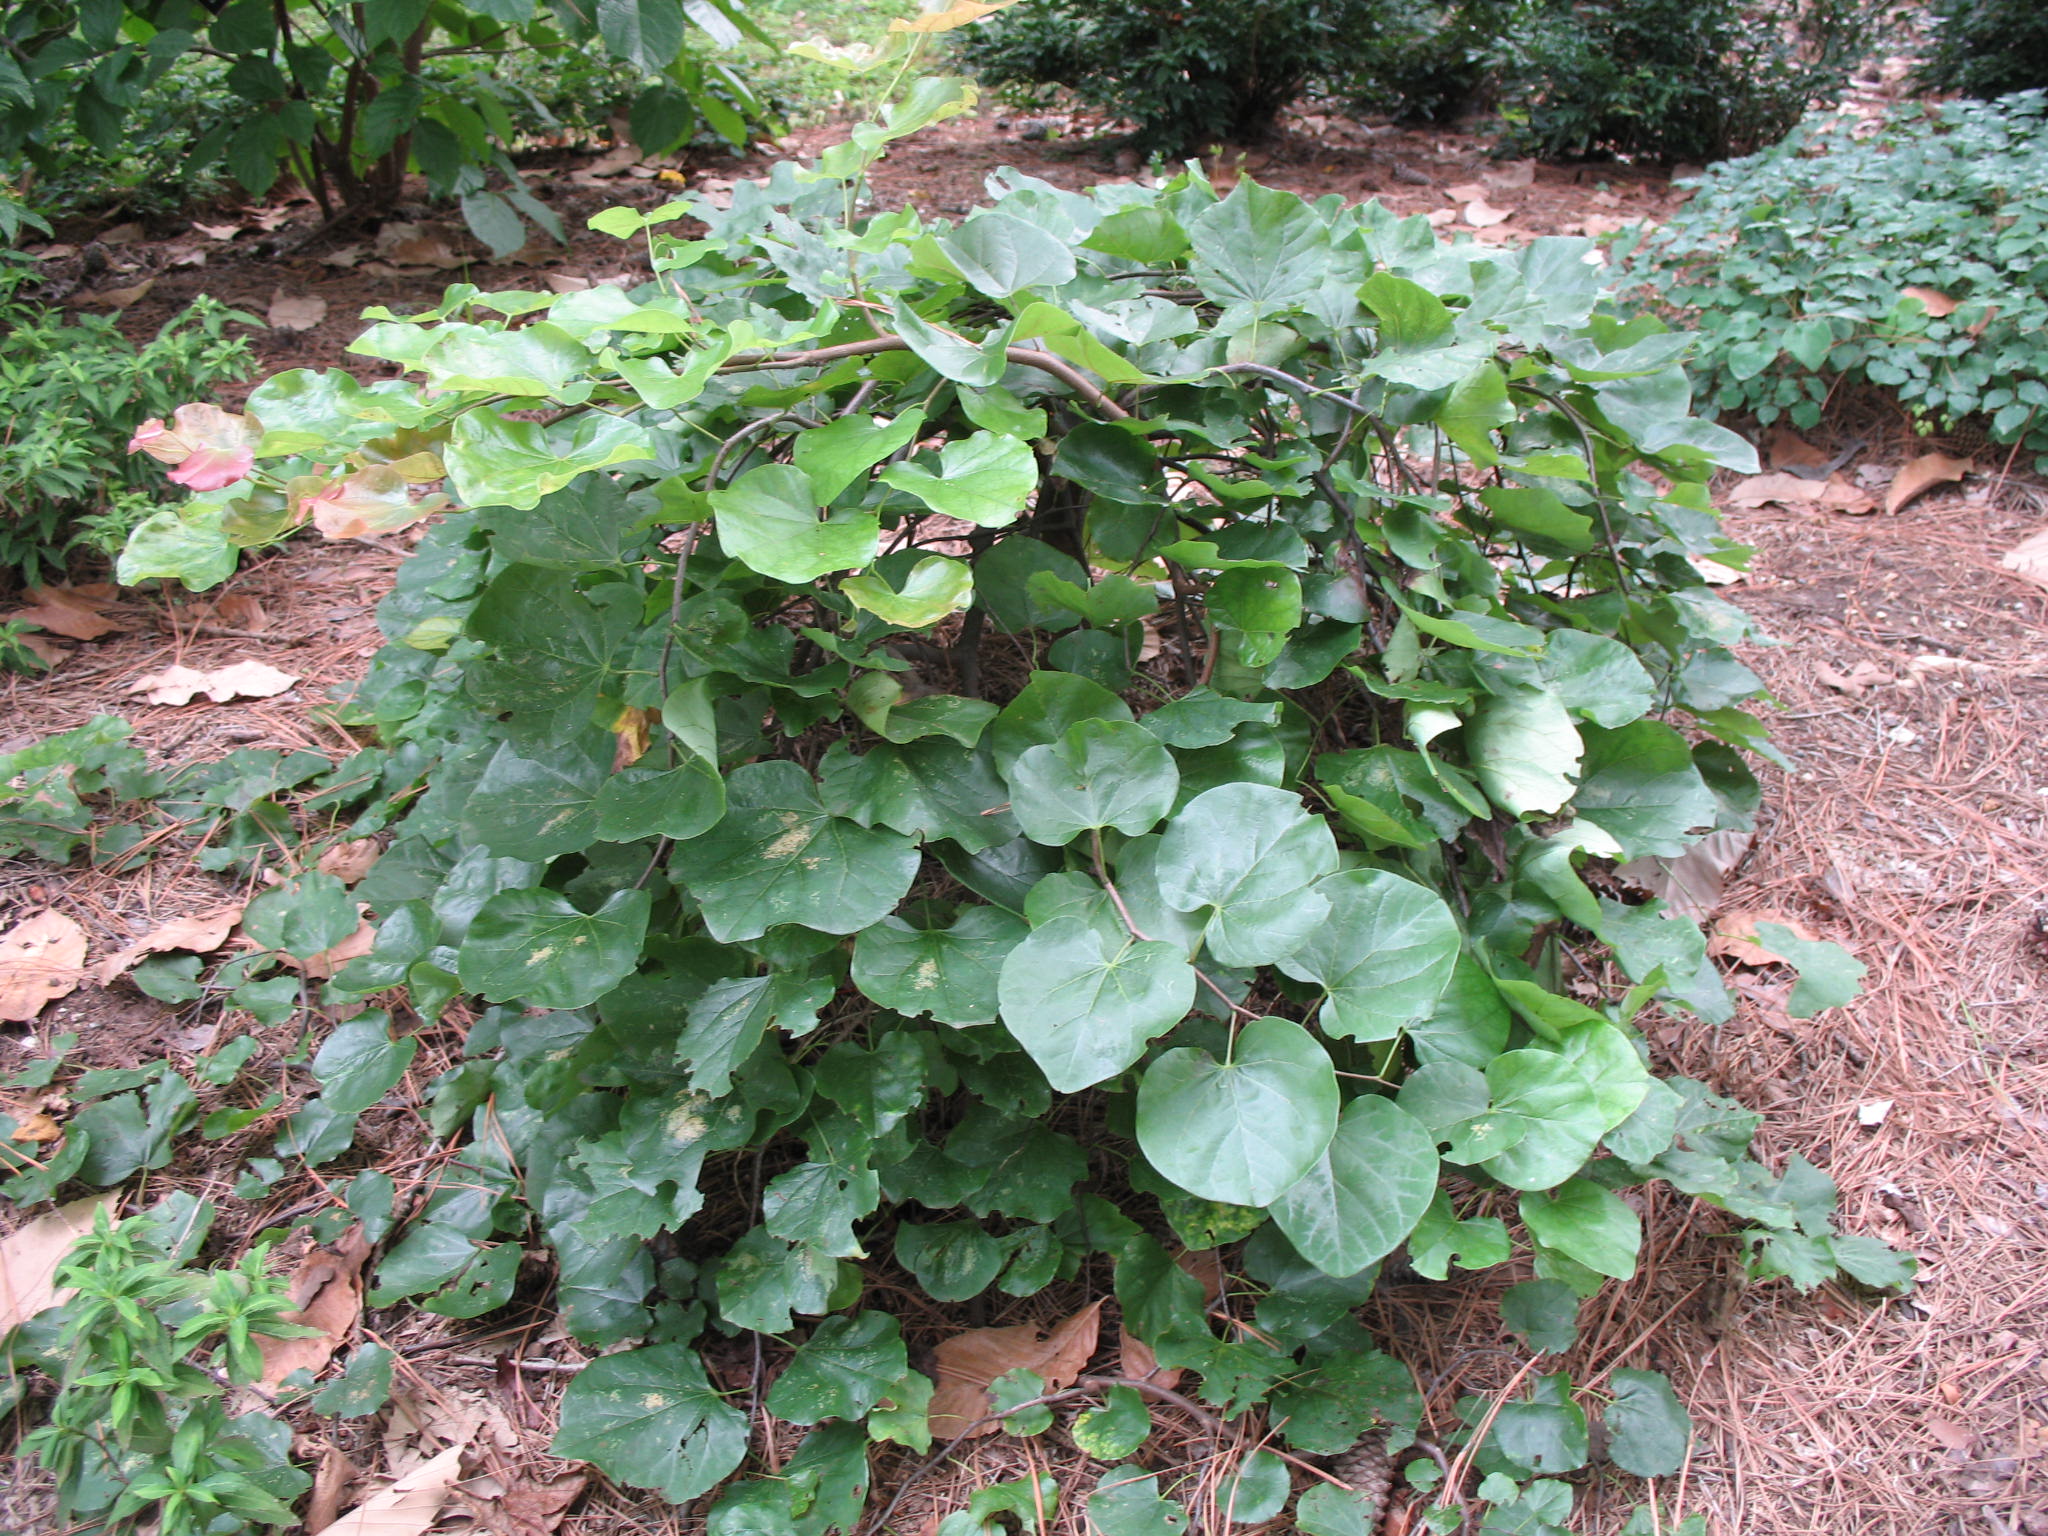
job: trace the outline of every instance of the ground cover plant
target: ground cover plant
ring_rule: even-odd
[[[334,538],[393,532],[442,506],[415,489],[446,478],[442,515],[379,611],[388,642],[344,718],[398,759],[397,836],[355,896],[381,919],[377,944],[323,990],[350,1018],[312,1062],[321,1096],[295,1116],[278,1156],[337,1163],[359,1116],[406,1075],[413,1017],[467,1020],[467,1060],[434,1085],[427,1113],[463,1153],[464,1177],[392,1232],[387,1190],[371,1304],[478,1318],[513,1300],[536,1235],[554,1255],[557,1305],[586,1365],[563,1402],[556,1449],[677,1502],[750,1467],[738,1389],[809,1434],[783,1472],[725,1486],[710,1518],[719,1528],[852,1529],[876,1441],[920,1450],[1000,1414],[1019,1433],[1041,1431],[1050,1397],[1100,1395],[1084,1433],[1111,1464],[1088,1511],[1106,1530],[1175,1528],[1171,1493],[1130,1462],[1150,1432],[1147,1385],[1051,1387],[1015,1372],[940,1401],[911,1365],[889,1291],[1113,1294],[1131,1338],[1230,1417],[1263,1412],[1290,1455],[1332,1455],[1381,1424],[1398,1446],[1418,1431],[1419,1395],[1351,1316],[1392,1254],[1423,1275],[1534,1256],[1537,1278],[1510,1293],[1509,1320],[1534,1354],[1562,1348],[1583,1296],[1634,1272],[1634,1185],[1661,1179],[1747,1222],[1740,1243],[1754,1273],[1810,1287],[1840,1268],[1876,1285],[1904,1278],[1901,1262],[1832,1228],[1833,1186],[1808,1164],[1767,1170],[1746,1155],[1755,1118],[1700,1086],[1651,1072],[1634,1021],[1652,1006],[1724,1019],[1730,1006],[1691,921],[1638,902],[1604,872],[1610,861],[1673,857],[1756,809],[1740,614],[1713,596],[1693,558],[1736,559],[1703,495],[1717,465],[1750,466],[1748,449],[1690,412],[1683,348],[1659,323],[1606,305],[1589,244],[1540,240],[1520,253],[1440,245],[1428,223],[1239,184],[1226,197],[1192,175],[1080,194],[999,178],[989,206],[955,226],[860,207],[863,168],[894,139],[961,108],[954,83],[925,82],[811,170],[603,224],[644,244],[659,280],[631,295],[482,293],[468,285],[422,316],[381,315],[356,348],[419,379],[288,373],[259,387],[244,418],[186,418],[150,441],[217,484],[139,531],[122,564],[126,579],[224,580],[242,549],[310,523]],[[1614,1373],[1595,1394],[1551,1371],[1502,1403],[1470,1400],[1439,1476],[1438,1529],[1454,1528],[1473,1490],[1508,1529],[1560,1529],[1603,1416],[1607,1458],[1646,1475],[1676,1471],[1686,1424],[1669,1388],[1647,1371]],[[300,870],[262,897],[252,934],[268,953],[324,952],[355,930],[355,903],[336,875]],[[1802,964],[1795,1013],[1853,993],[1854,963],[1777,930],[1765,940]],[[1314,1533],[1359,1529],[1364,1503],[1311,1489],[1295,1519]],[[788,1361],[771,1385],[719,1375],[729,1340]],[[1247,1504],[1288,1499],[1284,1463],[1246,1467]],[[48,752],[13,772],[103,792]],[[115,1125],[156,1128],[158,1100],[144,1083]],[[1216,1296],[1174,1261],[1220,1249]]]
[[[1702,336],[1695,370],[1716,409],[1813,427],[1830,393],[1845,382],[1880,385],[1916,419],[1940,428],[1980,420],[1993,439],[2048,465],[2048,97],[2037,90],[1994,101],[1901,106],[1874,128],[1819,119],[1762,154],[1710,167],[1684,209],[1636,243],[1625,268],[1653,297],[1680,309]]]
[[[67,315],[29,298],[35,267],[10,251],[0,252],[0,480],[0,567],[29,582],[61,575],[81,545],[107,558],[118,552],[130,531],[165,499],[161,473],[127,453],[128,438],[144,422],[254,371],[245,328],[261,322],[203,297],[139,347],[127,340],[111,318]]]

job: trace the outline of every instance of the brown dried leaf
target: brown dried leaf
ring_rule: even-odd
[[[83,597],[73,589],[60,587],[30,588],[30,605],[9,613],[5,618],[24,620],[50,633],[81,641],[92,640],[118,627],[100,612],[106,602]]]
[[[1946,317],[1960,307],[1961,301],[1933,288],[1915,285],[1901,289],[1901,296],[1916,299],[1920,302],[1928,315],[1935,318]]]
[[[168,705],[185,705],[201,692],[217,703],[242,697],[261,698],[278,695],[298,683],[298,677],[257,661],[247,660],[206,673],[180,665],[141,677],[127,687],[128,693],[145,692],[149,703]]]
[[[454,1492],[482,1526],[503,1536],[548,1536],[558,1529],[569,1507],[581,1496],[589,1481],[585,1474],[573,1473],[548,1481],[536,1481],[521,1475],[495,1497],[480,1497],[457,1488]]]
[[[1505,162],[1494,169],[1480,173],[1482,182],[1496,189],[1509,190],[1529,187],[1534,184],[1537,164],[1533,158],[1517,161]]]
[[[1664,900],[1672,912],[1702,920],[1719,908],[1727,875],[1739,864],[1753,843],[1754,833],[1725,828],[1709,835],[1674,859],[1645,857],[1618,867],[1617,874],[1654,897]]]
[[[1875,498],[1868,492],[1853,484],[1840,474],[1833,474],[1819,484],[1821,493],[1816,504],[1826,510],[1853,516],[1865,515],[1875,511],[1876,505]]]
[[[1846,675],[1823,663],[1816,667],[1816,679],[1825,686],[1853,697],[1863,697],[1872,687],[1889,685],[1897,681],[1892,675],[1870,661],[1858,662]]]
[[[436,237],[423,235],[396,242],[385,252],[391,262],[401,266],[428,267],[449,269],[467,265],[466,260],[454,253],[445,240]]]
[[[201,621],[251,631],[259,631],[269,628],[269,616],[256,598],[243,594],[229,594],[200,609]]]
[[[318,872],[333,876],[346,885],[353,885],[366,876],[381,854],[381,847],[374,838],[363,838],[335,844],[322,852],[316,866]]]
[[[1489,187],[1476,181],[1446,188],[1443,193],[1448,200],[1461,204],[1486,202]]]
[[[314,1536],[330,1527],[339,1516],[343,1497],[359,1475],[356,1466],[341,1449],[331,1444],[325,1448],[316,1474],[304,1517],[304,1527],[309,1536]]]
[[[1174,1390],[1183,1375],[1181,1369],[1160,1367],[1151,1347],[1123,1330],[1119,1330],[1118,1350],[1121,1375],[1131,1379],[1148,1382],[1168,1390]]]
[[[1177,1267],[1197,1280],[1201,1286],[1204,1306],[1213,1305],[1221,1296],[1224,1288],[1225,1274],[1219,1250],[1211,1248],[1202,1250],[1184,1250],[1175,1260]]]
[[[929,1425],[936,1440],[947,1441],[963,1433],[990,1412],[989,1384],[1009,1371],[1025,1368],[1041,1376],[1050,1391],[1070,1386],[1084,1371],[1098,1344],[1100,1300],[1044,1332],[1029,1324],[966,1331],[940,1343],[934,1351],[934,1373],[938,1382],[929,1410]],[[992,1421],[971,1429],[974,1435],[993,1433],[998,1426]]]
[[[76,295],[74,301],[80,304],[123,309],[131,306],[147,296],[156,280],[152,277],[130,286],[97,290]]]
[[[112,1210],[117,1194],[109,1192],[75,1201],[26,1223],[0,1242],[0,1337],[63,1298],[53,1283],[56,1270],[76,1240],[92,1229],[97,1209]]]
[[[68,649],[51,640],[35,634],[19,634],[14,637],[16,642],[36,655],[48,666],[53,668],[72,654]]]
[[[242,226],[238,223],[212,224],[195,222],[190,226],[196,232],[214,241],[225,241],[233,239],[240,231]]]
[[[327,311],[327,301],[317,296],[307,295],[286,296],[281,290],[274,294],[265,316],[272,327],[285,330],[304,331],[315,329],[324,321]]]
[[[94,978],[102,985],[109,985],[131,966],[149,954],[172,951],[206,954],[222,947],[242,915],[243,904],[237,903],[172,920],[113,955],[101,960],[93,969]]]
[[[1820,449],[1809,443],[1790,427],[1781,423],[1773,428],[1767,440],[1766,450],[1768,463],[1773,471],[1797,468],[1819,468],[1829,463],[1829,456]]]
[[[1940,1419],[1929,1419],[1926,1424],[1930,1436],[1945,1449],[1963,1456],[1969,1455],[1975,1446],[1976,1435],[1964,1426]]]
[[[130,221],[121,223],[106,230],[97,237],[100,243],[109,246],[121,246],[135,243],[146,235],[146,228],[139,222]]]
[[[305,1369],[316,1376],[346,1341],[362,1310],[360,1271],[369,1249],[359,1227],[350,1229],[332,1249],[317,1249],[306,1257],[292,1279],[289,1292],[297,1310],[284,1315],[283,1321],[320,1330],[314,1335],[286,1338],[259,1336],[256,1342],[263,1359],[262,1385],[273,1392],[293,1370]]]
[[[1920,495],[1937,485],[1959,481],[1966,475],[1976,471],[1973,461],[1936,452],[1921,455],[1902,467],[1894,477],[1886,494],[1884,511],[1888,514],[1896,513]]]
[[[87,942],[85,931],[76,921],[52,909],[44,909],[0,936],[0,1020],[23,1023],[34,1019],[46,1004],[70,994],[82,981]]]
[[[371,953],[375,945],[376,927],[366,918],[367,905],[358,903],[359,925],[356,931],[338,944],[301,960],[279,950],[278,956],[287,965],[314,979],[329,979],[348,961]]]
[[[461,1474],[460,1463],[466,1446],[459,1444],[447,1449],[398,1479],[380,1493],[371,1496],[325,1529],[329,1536],[421,1536],[433,1526]]]
[[[1514,216],[1513,210],[1505,210],[1493,207],[1481,198],[1468,203],[1463,207],[1462,217],[1467,224],[1478,229],[1489,228],[1505,222]]]
[[[2001,558],[2001,565],[2022,579],[2048,589],[2048,528],[2034,534],[2011,549]]]
[[[1799,939],[1814,943],[1816,935],[1803,923],[1772,911],[1744,909],[1727,914],[1716,923],[1709,937],[1708,950],[1710,954],[1725,957],[1750,967],[1787,963],[1783,957],[1765,947],[1757,938],[1757,923],[1768,922],[1784,927]]]
[[[353,268],[360,261],[362,254],[362,246],[354,244],[338,248],[322,255],[318,258],[323,264],[341,269]]]
[[[1779,471],[1748,477],[1725,498],[1731,507],[1754,508],[1773,503],[1786,506],[1810,506],[1821,502],[1825,493],[1824,484],[1786,472]]]

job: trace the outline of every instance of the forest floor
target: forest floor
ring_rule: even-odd
[[[2048,524],[2048,490],[1979,446],[1973,473],[1887,514],[1745,504],[1740,480],[1725,485],[1730,532],[1758,549],[1748,576],[1722,589],[1773,637],[1745,653],[1778,700],[1770,724],[1792,768],[1766,773],[1766,816],[1718,902],[1724,930],[1765,915],[1844,943],[1871,968],[1862,1000],[1807,1022],[1788,1018],[1784,983],[1728,945],[1739,1017],[1717,1030],[1676,1018],[1650,1024],[1659,1060],[1767,1112],[1765,1156],[1803,1155],[1840,1181],[1845,1225],[1919,1254],[1921,1281],[1907,1298],[1744,1286],[1724,1218],[1666,1193],[1650,1205],[1642,1273],[1596,1299],[1569,1368],[1581,1384],[1625,1364],[1669,1372],[1701,1430],[1688,1468],[1657,1491],[1668,1513],[1704,1512],[1720,1536],[2044,1536],[2048,1523],[2048,593],[2000,566],[2001,554]],[[424,306],[446,280],[561,289],[647,274],[633,250],[581,228],[591,211],[761,174],[765,160],[650,168],[615,157],[565,163],[533,178],[575,233],[569,248],[533,245],[508,264],[475,259],[458,225],[430,211],[307,240],[318,218],[305,203],[227,210],[178,230],[62,230],[45,270],[76,304],[121,308],[124,329],[149,332],[199,293],[306,325],[256,333],[260,377],[293,366],[367,366],[345,354],[366,305]],[[0,683],[0,750],[119,712],[157,763],[191,762],[236,746],[353,750],[319,706],[354,680],[378,643],[371,613],[403,551],[393,547],[290,544],[208,594],[107,593],[104,635],[69,644],[51,673]],[[1464,133],[1402,131],[1300,116],[1274,147],[1219,157],[1211,172],[1437,215],[1445,233],[1504,243],[1666,217],[1685,194],[1654,169],[1502,163]],[[393,1310],[361,1320],[400,1353],[405,1423],[306,1427],[305,1458],[374,1489],[425,1437],[478,1422],[501,1485],[536,1489],[564,1470],[544,1455],[561,1374],[494,1363],[575,1359],[537,1287],[472,1325]],[[878,201],[957,216],[999,164],[1072,188],[1142,172],[1069,121],[984,112],[899,145],[875,178]],[[1502,1331],[1493,1299],[1520,1275],[1512,1267],[1442,1284],[1385,1285],[1364,1318],[1418,1373],[1440,1434],[1459,1395],[1500,1391],[1525,1356]],[[178,916],[249,894],[167,859],[133,875],[0,864],[0,929],[49,906],[85,926],[96,958]],[[77,1065],[178,1064],[219,1042],[190,1017],[123,985],[82,988],[0,1043],[0,1074],[78,1029]],[[503,1499],[449,1512],[525,1536],[702,1530],[658,1500],[594,1484],[583,1499],[517,1523]],[[980,1482],[1029,1470],[1078,1472],[1082,1458],[1057,1432],[1034,1443],[997,1436],[920,1486],[892,1526],[918,1534]],[[223,1249],[326,1198],[309,1178],[251,1202],[230,1194],[234,1141],[194,1150],[148,1180],[215,1198]],[[1896,419],[1852,398],[1811,439],[1853,485],[1880,498],[1898,468],[1925,451],[1972,445],[1916,441]],[[170,663],[207,668],[263,660],[298,680],[275,698],[172,706],[138,703],[128,685]],[[412,1188],[428,1160],[426,1128],[411,1106],[366,1116],[363,1148]],[[38,1531],[35,1474],[1,1464],[0,1530]],[[1584,1528],[1613,1531],[1642,1488],[1617,1480],[1591,1489]],[[407,1092],[459,1057],[458,1031],[427,1032]],[[1178,1442],[1192,1461],[1228,1448],[1191,1419]],[[927,1345],[963,1323],[934,1309],[905,1325]],[[1051,1321],[993,1297],[972,1324]],[[880,1457],[876,1493],[886,1501],[916,1458]],[[286,1082],[282,1044],[265,1041],[250,1074]],[[805,154],[830,134],[817,129],[783,146]],[[1080,1533],[1077,1499],[1054,1524]]]

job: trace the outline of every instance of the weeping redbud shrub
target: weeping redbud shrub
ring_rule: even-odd
[[[1611,306],[1589,241],[1445,246],[1424,220],[1239,183],[1224,197],[1197,174],[1075,193],[1005,170],[957,224],[868,207],[863,173],[891,142],[968,106],[972,88],[928,78],[812,166],[592,223],[646,251],[654,281],[560,295],[454,287],[424,314],[380,312],[352,349],[408,375],[365,385],[339,371],[283,373],[249,398],[249,473],[141,531],[122,574],[207,586],[306,520],[340,538],[422,528],[377,616],[387,641],[340,717],[407,760],[419,786],[363,884],[379,934],[321,996],[464,1029],[466,1058],[433,1084],[425,1114],[465,1167],[382,1252],[369,1302],[476,1318],[521,1295],[541,1245],[563,1328],[594,1353],[564,1394],[555,1450],[681,1504],[714,1492],[713,1529],[855,1530],[878,1444],[924,1453],[991,1415],[1016,1434],[1050,1424],[1046,1395],[1094,1397],[1098,1524],[1173,1505],[1137,1467],[1157,1392],[1018,1371],[946,1390],[913,1366],[902,1299],[1038,1298],[1046,1320],[1113,1299],[1119,1327],[1219,1418],[1259,1417],[1293,1457],[1431,1440],[1407,1471],[1431,1529],[1452,1530],[1476,1497],[1534,1531],[1562,1528],[1600,1415],[1605,1459],[1645,1477],[1679,1469],[1688,1420],[1661,1376],[1621,1370],[1580,1392],[1554,1368],[1430,1426],[1413,1376],[1357,1320],[1386,1262],[1429,1278],[1516,1263],[1505,1316],[1537,1355],[1569,1348],[1584,1298],[1634,1275],[1641,1225],[1630,1189],[1659,1182],[1726,1210],[1755,1277],[1903,1286],[1910,1261],[1834,1226],[1835,1186],[1801,1159],[1773,1171],[1747,1152],[1758,1117],[1650,1059],[1642,1014],[1709,1029],[1734,1011],[1696,925],[1621,881],[1757,815],[1758,680],[1729,650],[1752,632],[1698,566],[1742,563],[1706,497],[1717,468],[1755,468],[1745,442],[1689,411],[1688,336]],[[364,1071],[411,1048],[378,1011],[291,1134],[310,1163],[347,1151]],[[1848,1003],[1861,968],[1836,949],[1763,924],[1762,943],[1799,967],[1796,1016]],[[354,905],[316,871],[265,898],[353,925]],[[1323,1487],[1299,1501],[1304,1530],[1358,1527],[1365,1494]],[[746,1392],[802,1436],[779,1470],[750,1447]],[[780,1369],[764,1392],[733,1371],[748,1338]]]

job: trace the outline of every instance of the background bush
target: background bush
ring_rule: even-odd
[[[2048,87],[2048,7],[2037,0],[1936,0],[1933,9],[1935,49],[1920,78],[1929,85],[1987,99],[2019,91]]]
[[[964,33],[962,56],[983,81],[996,85],[1063,85],[1091,106],[1136,123],[1141,145],[1169,153],[1198,151],[1211,141],[1254,142],[1269,132],[1274,118],[1311,80],[1340,78],[1368,57],[1386,7],[1378,0],[1098,0],[1025,0]]]
[[[1406,121],[1444,121],[1491,103],[1496,75],[1496,44],[1530,0],[1454,0],[1450,3],[1390,9],[1367,35],[1353,40],[1357,58],[1348,77],[1337,86],[1358,110]]]
[[[1763,153],[1710,168],[1689,203],[1630,254],[1626,270],[1657,297],[1687,311],[1703,337],[1694,370],[1715,407],[1814,426],[1829,392],[1842,379],[1883,385],[1915,416],[1941,426],[1981,415],[1997,443],[2022,443],[2048,463],[2048,95],[2032,91],[1995,101],[1902,107],[1878,127],[1816,124]]]
[[[1755,149],[1781,138],[1810,106],[1836,93],[1873,42],[1878,0],[1538,0],[1515,13],[1496,51],[1503,107],[1515,145],[1548,159],[1610,154],[1706,161]]]
[[[140,423],[249,375],[253,361],[247,341],[228,327],[256,321],[203,296],[139,348],[122,336],[112,319],[93,315],[68,319],[21,296],[34,267],[10,253],[0,253],[0,582],[10,573],[32,581],[62,574],[72,552],[82,545],[111,556],[160,499],[164,482],[155,465],[127,453],[128,439]]]

